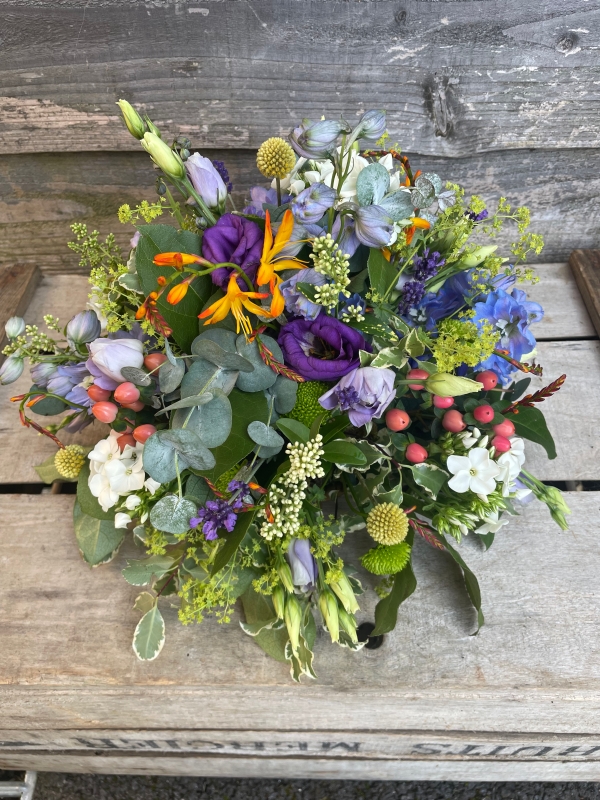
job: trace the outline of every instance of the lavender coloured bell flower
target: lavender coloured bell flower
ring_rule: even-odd
[[[213,263],[222,263],[227,262],[234,263],[241,267],[251,280],[254,281],[261,256],[263,244],[264,235],[257,223],[229,213],[223,215],[216,224],[205,231],[202,241],[202,256]],[[233,268],[221,267],[211,272],[211,278],[213,283],[226,291]],[[244,290],[248,290],[244,280],[240,277],[237,284]]]
[[[386,115],[384,111],[376,110],[370,110],[365,112],[350,135],[349,144],[361,138],[365,144],[375,144],[385,132],[386,128]]]
[[[311,301],[295,287],[300,283],[309,283],[316,286],[324,285],[327,281],[326,277],[312,268],[307,268],[295,272],[293,276],[287,280],[282,282],[279,287],[285,301],[285,305],[287,312],[294,316],[303,317],[309,320],[315,320],[324,307]]]
[[[57,372],[57,365],[49,362],[41,362],[36,364],[30,368],[30,375],[35,385],[41,388],[46,388],[49,380]]]
[[[375,419],[379,419],[396,396],[396,391],[394,387],[394,373],[391,369],[368,367],[360,367],[345,375],[334,387],[319,398],[320,405],[329,410],[337,408],[347,413],[351,423],[357,428]]]
[[[75,364],[70,364],[60,365],[47,383],[47,390],[53,394],[66,398],[73,399],[69,396],[73,389],[85,380],[91,378],[85,362],[80,362]],[[80,405],[89,405],[90,400],[87,397],[87,403],[81,402]],[[79,403],[79,400],[73,400]]]
[[[13,383],[20,377],[24,370],[24,359],[14,354],[6,359],[0,367],[0,385],[5,385]]]
[[[216,208],[223,207],[227,196],[227,189],[219,172],[215,167],[210,159],[202,156],[198,153],[194,153],[185,161],[185,167],[189,178],[195,190],[202,198],[209,208]]]
[[[319,222],[327,210],[333,207],[336,199],[336,193],[334,189],[322,183],[315,183],[301,191],[292,203],[291,208],[295,219],[302,224],[310,224]]]
[[[386,247],[393,242],[395,234],[393,219],[387,213],[383,208],[377,205],[370,205],[372,206],[360,207],[354,212],[355,228],[355,235],[361,243],[371,248],[376,248]]]
[[[68,322],[66,329],[66,335],[69,342],[76,345],[92,342],[101,335],[101,324],[95,311],[88,309],[77,314]]]
[[[251,188],[250,193],[250,203],[244,208],[242,213],[261,217],[264,219],[266,215],[264,204],[272,206],[277,206],[277,190],[273,188],[267,189],[261,186],[256,186]],[[292,200],[292,195],[283,193],[281,199],[282,205],[285,205]]]
[[[361,243],[356,234],[355,227],[355,223],[353,217],[349,215],[338,215],[334,221],[331,232],[332,236],[338,244],[341,251],[350,257],[354,255]]]
[[[306,379],[327,381],[339,379],[360,365],[359,350],[371,351],[371,346],[364,338],[360,332],[338,320],[323,313],[314,320],[296,319],[283,326],[278,337],[278,342],[283,352],[285,363]]]
[[[5,324],[5,328],[6,336],[10,339],[14,339],[22,335],[25,331],[26,327],[24,319],[22,317],[14,316],[9,318]]]
[[[298,155],[310,159],[317,159],[325,157],[334,150],[340,133],[348,130],[345,124],[332,120],[326,120],[312,121],[304,118],[300,126],[294,128],[289,138],[293,148]]]
[[[139,369],[143,366],[144,352],[144,345],[139,339],[127,338],[117,339],[99,338],[88,345],[92,362],[102,374],[118,383],[126,381],[121,372],[122,367],[134,367]],[[95,374],[91,369],[90,373]]]
[[[314,587],[317,576],[317,567],[316,562],[310,548],[310,542],[306,539],[291,538],[286,556],[292,572],[292,578],[294,586],[300,587],[304,592]]]

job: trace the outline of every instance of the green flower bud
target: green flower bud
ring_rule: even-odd
[[[454,397],[475,392],[482,390],[483,386],[480,382],[448,373],[442,373],[431,374],[424,382],[426,390],[438,396],[445,397]]]
[[[285,599],[286,595],[284,589],[280,586],[276,586],[273,590],[272,599],[276,614],[279,619],[284,619],[285,607]]]
[[[294,594],[288,596],[285,605],[284,617],[290,640],[293,653],[297,652],[299,645],[299,640],[302,615],[302,607]]]
[[[148,116],[144,114],[144,121],[147,127],[148,131],[154,134],[162,139],[161,133]]]
[[[5,324],[5,328],[6,336],[10,339],[14,339],[20,336],[22,336],[26,328],[25,322],[22,317],[12,316]]]
[[[129,132],[137,139],[142,140],[146,131],[146,126],[143,120],[136,110],[132,107],[130,103],[125,100],[121,99],[117,103],[122,113],[123,119]]]
[[[277,565],[277,571],[280,578],[283,584],[287,591],[293,594],[294,592],[294,586],[293,579],[290,567],[282,558]]]
[[[335,593],[341,602],[346,612],[352,614],[360,609],[350,582],[346,575],[342,574],[341,580],[330,583],[331,588]]]
[[[356,619],[342,608],[338,608],[338,612],[340,627],[348,634],[355,645],[358,641],[357,632],[357,624]]]
[[[483,246],[477,248],[471,253],[462,257],[460,261],[461,266],[465,268],[471,268],[480,265],[485,259],[496,251],[498,247],[497,245]]]
[[[319,596],[319,606],[324,620],[333,642],[339,642],[339,622],[338,603],[333,593],[326,588]]]
[[[185,177],[185,167],[180,157],[165,143],[154,133],[146,132],[141,142],[142,146],[150,155],[152,159],[163,172],[169,177],[180,180]]]

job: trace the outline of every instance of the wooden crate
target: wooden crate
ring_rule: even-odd
[[[128,543],[111,564],[91,570],[79,558],[71,522],[72,495],[0,494],[0,767],[81,772],[132,773],[222,776],[484,780],[600,780],[600,603],[599,492],[570,492],[571,530],[562,533],[538,503],[501,532],[489,553],[467,538],[460,551],[480,579],[487,625],[474,637],[475,620],[455,564],[420,540],[414,549],[418,591],[400,609],[398,626],[379,649],[352,653],[330,645],[320,633],[316,645],[318,681],[297,686],[290,681],[287,666],[270,660],[236,624],[221,626],[209,620],[200,627],[181,627],[167,597],[161,604],[167,625],[167,643],[158,661],[141,664],[131,649],[131,635],[139,616],[131,607],[139,590],[127,584],[119,573],[136,548]],[[600,372],[600,345],[566,264],[540,265],[541,283],[530,292],[547,310],[537,332],[545,383],[566,371],[569,377],[561,392],[547,404],[549,425],[557,439],[559,458],[550,463],[535,446],[528,447],[529,466],[542,480],[600,480],[598,387]],[[21,428],[6,398],[28,387],[26,377],[0,390],[1,485],[37,482],[32,466],[54,450],[43,438]],[[32,323],[50,309],[65,321],[84,303],[88,285],[82,276],[45,274],[25,316]],[[362,609],[360,621],[373,619],[374,594]]]

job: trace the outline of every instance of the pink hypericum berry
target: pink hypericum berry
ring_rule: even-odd
[[[92,384],[87,390],[88,395],[93,402],[108,401],[111,395],[111,392],[100,387],[94,384]]]
[[[506,418],[504,421],[493,426],[493,431],[497,434],[503,437],[509,438],[515,435],[515,427],[512,421]]]
[[[101,401],[96,403],[92,407],[92,413],[100,422],[111,423],[115,420],[118,412],[118,408],[114,403]]]
[[[167,360],[167,356],[162,353],[152,353],[147,355],[144,359],[144,366],[149,370],[154,370]]]
[[[476,407],[473,411],[473,415],[477,422],[484,424],[488,424],[493,420],[494,416],[494,409],[489,405],[482,405]]]
[[[122,407],[128,409],[135,411],[133,412],[138,412],[142,410],[145,406],[145,405],[140,399],[131,403],[126,403],[122,404]]]
[[[427,371],[420,369],[411,369],[407,374],[407,379],[416,379],[425,380],[429,377],[429,373]],[[409,388],[416,390],[422,390],[425,388],[423,383],[416,383],[414,384],[409,384]]]
[[[406,449],[405,455],[407,460],[415,464],[424,462],[428,456],[428,452],[424,447],[417,443],[410,443]]]
[[[131,434],[126,433],[117,438],[117,443],[121,451],[123,451],[126,445],[131,445],[129,446],[136,447],[136,441]]]
[[[144,444],[151,435],[157,431],[156,427],[151,424],[144,424],[136,427],[133,431],[133,438],[138,442]]]
[[[434,407],[442,409],[446,409],[451,407],[454,403],[454,397],[442,397],[434,394],[433,399],[433,403]]]
[[[114,399],[121,404],[130,404],[136,402],[140,396],[140,391],[132,382],[124,382],[117,387],[114,391]]]
[[[490,370],[485,371],[481,372],[475,376],[475,379],[482,384],[485,391],[488,391],[496,387],[498,383],[498,375],[494,372]]]
[[[499,453],[503,453],[508,452],[511,448],[511,444],[509,440],[505,437],[501,435],[497,435],[492,438],[491,444],[496,450]]]
[[[390,409],[385,416],[385,422],[388,429],[397,432],[403,430],[408,427],[411,421],[407,412],[399,409]]]
[[[462,413],[457,410],[450,410],[443,415],[442,422],[442,427],[446,430],[453,433],[457,433],[462,431],[466,428],[466,424],[464,422]]]

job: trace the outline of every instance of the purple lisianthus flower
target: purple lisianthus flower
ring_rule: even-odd
[[[303,591],[307,591],[313,588],[316,582],[317,574],[317,565],[313,555],[310,549],[310,542],[306,539],[291,538],[286,556],[292,572],[292,580],[295,586],[300,587]]]
[[[203,507],[198,510],[198,516],[190,519],[190,526],[194,528],[198,527],[202,524],[202,532],[204,533],[206,540],[213,540],[218,538],[218,529],[223,528],[229,532],[233,530],[237,521],[237,516],[233,509],[225,500],[216,498],[215,500],[208,500]]]
[[[322,312],[315,320],[301,319],[294,320],[283,326],[277,339],[284,355],[285,362],[303,377],[310,380],[337,380],[359,366],[359,350],[365,350],[371,353],[372,349],[360,332]]]
[[[205,231],[202,241],[202,256],[213,263],[231,262],[240,266],[250,279],[254,281],[262,253],[264,234],[255,222],[232,214],[224,214],[215,225]],[[212,282],[225,291],[227,287],[233,268],[221,267],[211,273]],[[237,281],[241,289],[248,290],[245,283],[241,277]]]
[[[251,188],[250,193],[250,203],[243,209],[243,213],[265,218],[266,214],[263,206],[265,204],[273,206],[277,206],[277,191],[273,188],[267,189],[261,186],[256,186]],[[292,195],[288,194],[282,194],[282,205],[289,203],[292,199]]]
[[[309,283],[316,286],[324,285],[327,281],[326,277],[312,268],[307,268],[295,272],[293,276],[287,280],[282,282],[279,287],[285,301],[286,310],[291,314],[295,316],[300,316],[310,320],[315,320],[324,307],[320,305],[312,302],[296,288],[297,283]]]
[[[319,398],[319,403],[326,409],[331,410],[337,407],[348,414],[350,421],[355,427],[359,427],[369,422],[374,418],[379,419],[385,410],[394,399],[396,395],[394,384],[395,373],[388,368],[359,367],[343,377],[338,384]]]
[[[332,188],[322,183],[314,183],[299,193],[295,199],[291,204],[291,209],[296,220],[303,224],[311,224],[319,222],[327,210],[333,207],[336,199],[336,191]]]
[[[391,242],[394,232],[394,222],[385,209],[378,205],[370,205],[372,206],[360,207],[354,212],[355,228],[355,235],[361,243],[371,248],[379,248],[388,246]]]
[[[112,391],[117,388],[120,382],[114,380],[103,373],[94,363],[91,358],[86,361],[86,366],[89,372],[94,378],[94,384],[105,390]]]
[[[514,289],[511,294],[501,290],[490,293],[485,300],[474,305],[475,316],[472,321],[480,328],[486,323],[491,325],[500,333],[501,337],[497,347],[507,351],[512,359],[519,361],[536,347],[536,340],[529,328],[529,323],[541,321],[544,312],[540,305],[526,299],[526,294],[522,290]],[[493,370],[498,374],[503,385],[507,384],[515,368],[499,355],[492,355],[476,367],[477,370]]]
[[[216,208],[224,205],[227,195],[227,189],[219,172],[215,167],[209,158],[204,157],[197,153],[193,153],[185,162],[185,167],[189,178],[195,190],[202,198],[209,208]]]

